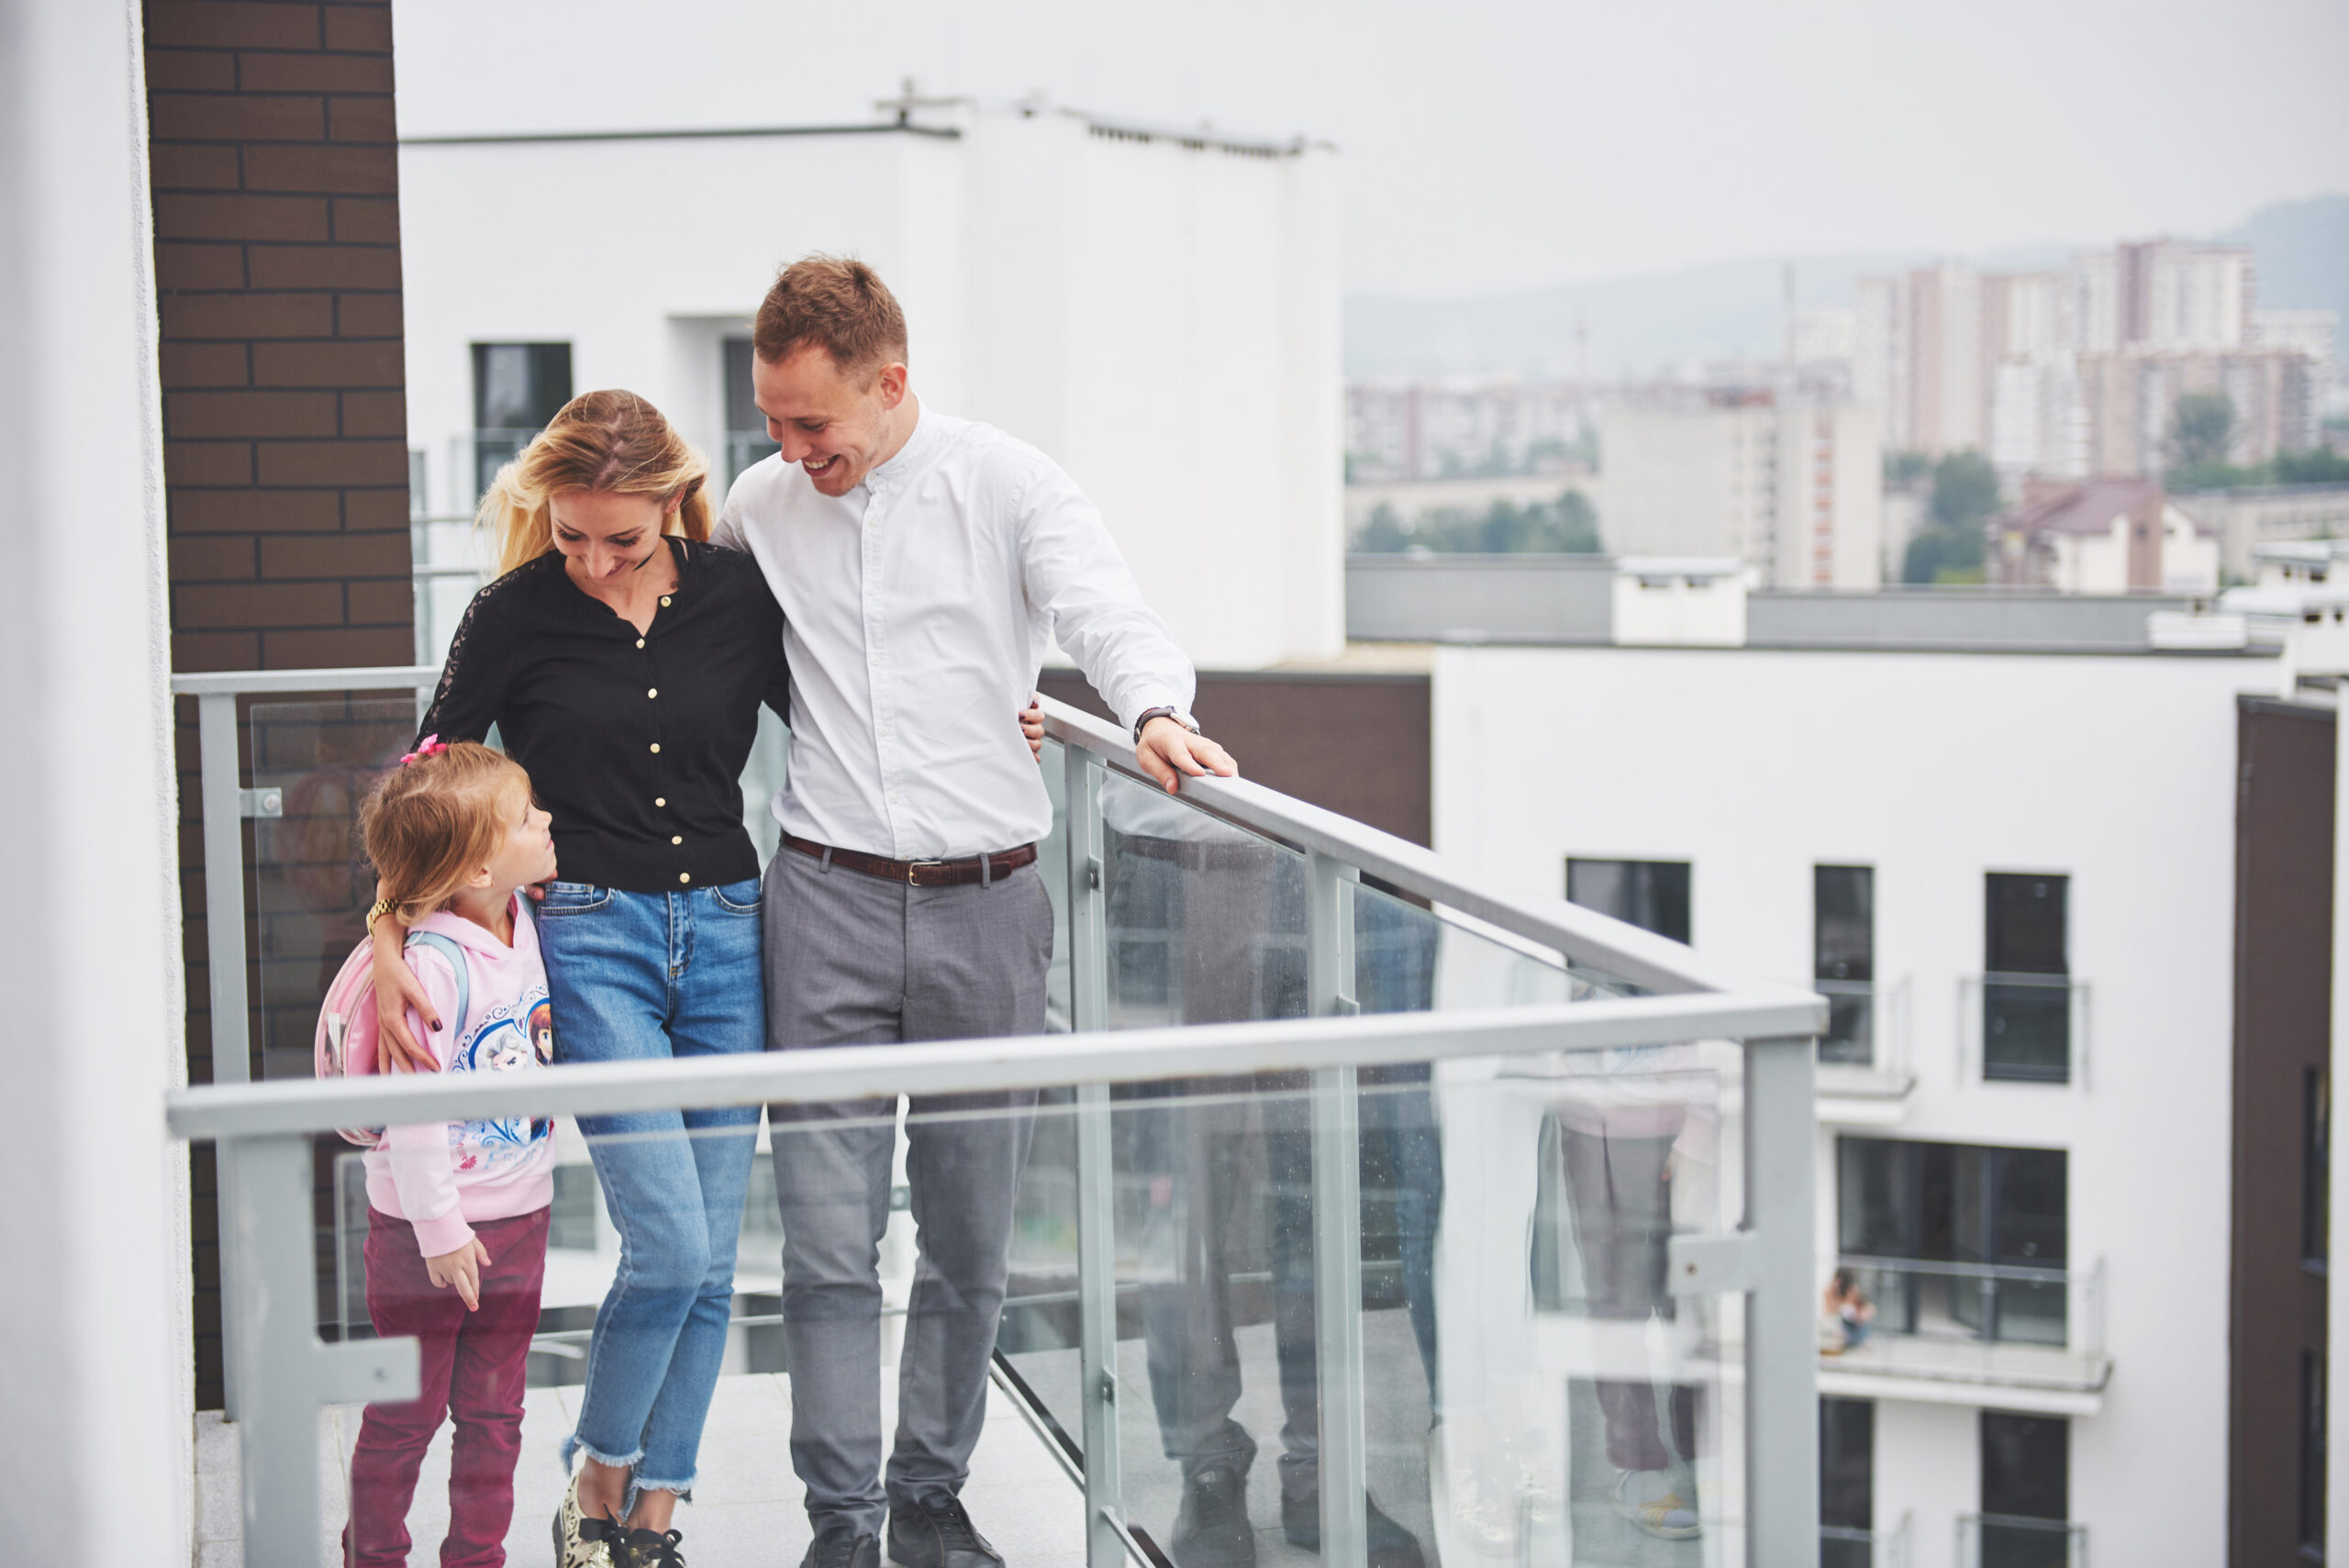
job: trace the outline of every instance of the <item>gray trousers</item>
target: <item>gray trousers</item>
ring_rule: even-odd
[[[842,1524],[859,1533],[878,1533],[887,1504],[960,1491],[984,1420],[986,1377],[1006,1288],[1014,1205],[1032,1126],[1033,1093],[913,1096],[907,1121],[911,1205],[918,1252],[901,1360],[898,1421],[885,1485],[882,1473],[879,1244],[888,1218],[895,1113],[886,1098],[769,1107],[782,1228],[784,1340],[793,1398],[791,1456],[817,1532]],[[919,889],[832,867],[785,847],[767,868],[763,903],[768,1049],[787,1050],[1043,1032],[1053,914],[1032,865],[982,885]]]

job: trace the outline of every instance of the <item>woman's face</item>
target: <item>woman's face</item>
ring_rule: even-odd
[[[566,558],[568,573],[584,585],[617,587],[625,584],[630,573],[642,570],[662,548],[662,533],[676,506],[656,497],[586,491],[568,491],[553,495],[550,503],[554,547]]]

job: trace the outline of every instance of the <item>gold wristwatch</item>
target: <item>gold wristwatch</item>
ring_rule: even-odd
[[[380,898],[372,905],[367,913],[365,921],[368,935],[372,939],[378,917],[392,912],[395,906],[391,900]]]

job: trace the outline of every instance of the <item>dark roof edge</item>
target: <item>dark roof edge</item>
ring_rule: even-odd
[[[2237,696],[2239,711],[2243,713],[2295,717],[2337,725],[2339,717],[2337,709],[2328,706],[2296,701],[2279,696],[2243,693]]]
[[[401,137],[400,146],[436,146],[728,139],[899,134],[950,139],[960,139],[960,128],[930,127],[891,121],[863,124],[796,127],[733,128],[693,129],[497,133]]]

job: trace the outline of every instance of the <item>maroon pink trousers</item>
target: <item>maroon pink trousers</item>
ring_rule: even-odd
[[[451,1522],[439,1556],[442,1568],[502,1568],[514,1501],[513,1478],[519,1452],[528,1348],[538,1322],[551,1209],[528,1214],[473,1226],[491,1262],[482,1273],[480,1308],[469,1312],[454,1290],[431,1284],[412,1226],[372,1208],[364,1251],[369,1314],[379,1337],[415,1336],[420,1342],[420,1395],[413,1401],[368,1405],[351,1466],[351,1519],[343,1538],[346,1561],[353,1568],[402,1568],[412,1544],[406,1522],[426,1450],[445,1416],[452,1424]]]

